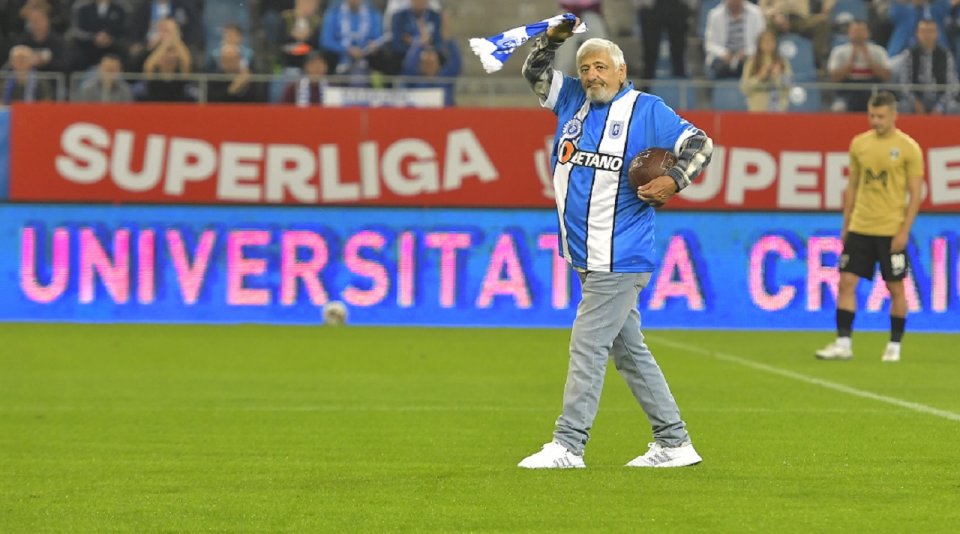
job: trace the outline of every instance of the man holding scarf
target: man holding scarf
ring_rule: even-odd
[[[522,71],[543,105],[558,116],[552,164],[559,223],[560,254],[571,264],[581,282],[583,294],[571,332],[569,365],[562,407],[551,442],[518,464],[524,468],[585,468],[582,456],[598,407],[607,361],[611,357],[652,425],[654,441],[648,451],[626,464],[631,467],[680,467],[699,463],[702,459],[694,449],[671,391],[641,332],[637,300],[655,268],[654,231],[655,207],[662,206],[697,177],[710,160],[713,144],[706,134],[680,117],[658,97],[637,91],[627,79],[622,49],[606,39],[589,39],[577,49],[577,79],[565,76],[553,67],[556,52],[580,21],[566,20],[537,37]],[[629,163],[640,151],[656,147],[671,149],[679,161],[666,174],[637,189],[631,189],[627,175]]]

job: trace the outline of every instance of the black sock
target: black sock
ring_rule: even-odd
[[[837,337],[850,337],[852,333],[852,328],[855,312],[841,309],[837,308],[836,315]]]
[[[899,343],[904,335],[906,318],[893,316],[891,314],[890,319],[891,328],[890,329],[890,341],[892,342]]]

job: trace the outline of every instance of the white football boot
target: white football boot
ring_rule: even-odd
[[[900,362],[900,347],[899,343],[888,343],[882,356],[881,361],[884,362]]]
[[[848,338],[841,338],[845,340],[838,339],[828,345],[822,349],[817,350],[815,354],[818,359],[829,360],[848,360],[853,358],[852,346]]]
[[[518,465],[518,467],[530,469],[553,469],[586,468],[582,455],[573,454],[564,446],[555,440],[548,443],[544,444],[541,450],[523,459]]]
[[[626,464],[627,467],[653,467],[658,468],[681,467],[693,465],[703,462],[701,456],[697,453],[692,444],[688,442],[676,447],[666,447],[658,442],[649,443],[649,448],[647,452]]]

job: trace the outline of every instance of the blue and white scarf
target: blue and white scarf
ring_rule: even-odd
[[[514,28],[490,37],[472,38],[468,41],[472,50],[480,59],[486,72],[490,73],[499,71],[515,49],[530,39],[565,21],[576,21],[576,16],[570,13],[549,18],[539,22]],[[574,33],[582,33],[588,30],[583,22],[574,29]]]
[[[367,43],[371,29],[371,15],[369,6],[365,3],[361,5],[359,9],[356,13],[358,23],[356,30],[353,30],[351,16],[352,12],[346,2],[343,2],[339,8],[341,44],[347,50],[352,47],[364,48]]]

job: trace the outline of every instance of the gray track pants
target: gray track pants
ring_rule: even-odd
[[[569,368],[564,392],[562,413],[556,422],[555,439],[577,454],[582,454],[598,408],[608,357],[612,357],[615,365],[647,416],[653,430],[654,439],[666,446],[676,446],[689,440],[685,425],[680,417],[679,410],[662,372],[645,343],[640,328],[640,316],[636,306],[639,293],[649,282],[651,273],[613,273],[592,271],[587,273],[577,272],[581,281],[583,298],[579,304],[571,335]]]

